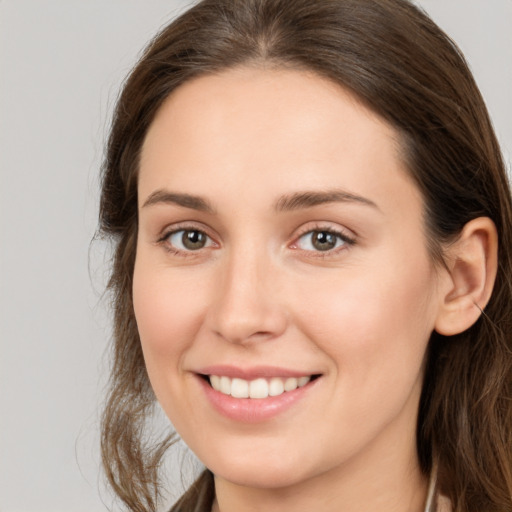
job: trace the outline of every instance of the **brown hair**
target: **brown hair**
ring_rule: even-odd
[[[435,333],[431,336],[417,428],[418,454],[423,471],[430,472],[434,454],[438,458],[440,488],[452,501],[455,511],[473,512],[512,511],[512,211],[510,190],[499,147],[483,100],[464,59],[454,43],[419,9],[405,0],[204,0],[175,20],[154,39],[127,80],[115,110],[104,166],[100,218],[102,232],[115,239],[116,246],[110,283],[114,309],[114,345],[110,392],[102,420],[102,459],[111,485],[132,511],[155,510],[158,493],[158,466],[172,438],[149,444],[145,439],[146,421],[155,402],[146,373],[132,305],[132,282],[137,236],[137,176],[139,156],[144,137],[163,100],[178,86],[194,77],[241,65],[269,65],[311,70],[349,89],[366,105],[390,123],[400,135],[404,159],[423,196],[428,244],[434,259],[442,261],[442,244],[456,237],[467,222],[482,215],[492,218],[499,234],[499,269],[491,300],[476,324],[466,331],[449,339]],[[203,485],[211,489],[211,480],[205,475]]]

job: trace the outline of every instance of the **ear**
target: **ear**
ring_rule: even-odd
[[[446,273],[442,279],[443,284],[440,288],[442,294],[440,306],[434,329],[440,334],[448,336],[463,332],[470,327],[477,321],[491,296],[497,271],[497,260],[498,238],[496,228],[492,220],[487,217],[481,217],[472,220],[465,225],[458,239],[446,249]]]

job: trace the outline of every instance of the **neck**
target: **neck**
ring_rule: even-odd
[[[341,466],[315,477],[292,484],[284,488],[259,488],[236,484],[216,476],[215,481],[216,499],[212,512],[237,512],[241,510],[249,512],[309,512],[313,510],[321,510],[325,512],[393,512],[423,512],[427,498],[428,479],[421,473],[413,447],[414,456],[410,457],[392,450],[376,464],[369,465],[367,460],[349,461]],[[375,462],[374,454],[368,454]]]

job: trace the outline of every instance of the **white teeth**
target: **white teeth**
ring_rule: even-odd
[[[267,398],[269,393],[269,386],[267,382],[263,377],[258,379],[254,380],[249,383],[249,398]]]
[[[302,387],[308,383],[311,379],[309,376],[303,376],[305,377],[300,377],[298,380],[298,387]]]
[[[231,393],[231,379],[228,377],[224,376],[220,377],[220,387],[219,391],[223,393],[224,394],[230,395]]]
[[[212,386],[215,390],[220,391],[220,382],[221,378],[218,376],[213,375],[211,376],[210,377],[210,382]]]
[[[292,391],[298,388],[298,383],[297,379],[292,377],[285,380],[284,387],[285,391]]]
[[[286,379],[275,377],[268,380],[264,378],[260,378],[250,381],[238,378],[231,378],[224,376],[219,376],[213,375],[209,377],[212,388],[224,394],[233,396],[235,398],[241,398],[262,399],[277,396],[304,386],[311,380],[311,376],[305,376],[298,378],[291,377]]]
[[[273,378],[270,380],[269,389],[269,395],[272,396],[276,396],[281,395],[284,391],[284,384],[282,379],[278,378]]]
[[[237,378],[233,378],[231,382],[231,395],[235,398],[249,398],[249,382],[245,380]]]

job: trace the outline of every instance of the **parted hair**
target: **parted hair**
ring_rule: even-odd
[[[439,467],[439,490],[451,499],[455,512],[512,512],[512,213],[510,183],[486,107],[464,58],[455,44],[422,10],[405,0],[202,0],[168,25],[152,40],[124,84],[115,109],[102,172],[100,231],[115,242],[110,282],[114,320],[111,375],[107,400],[103,411],[101,444],[103,464],[109,483],[131,512],[156,511],[160,490],[159,470],[164,454],[175,438],[151,439],[147,434],[155,399],[146,372],[132,304],[132,285],[138,225],[137,208],[137,178],[141,148],[146,134],[160,106],[176,87],[193,78],[240,66],[271,66],[312,71],[344,87],[397,131],[403,159],[423,198],[426,243],[434,261],[443,262],[443,247],[458,236],[466,222],[484,215],[494,220],[499,236],[499,264],[493,294],[477,322],[463,333],[448,338],[433,332],[429,343],[417,425],[417,450],[422,470],[428,475],[435,459]],[[206,472],[180,502],[178,510],[192,510],[197,495],[213,495],[212,480]]]

